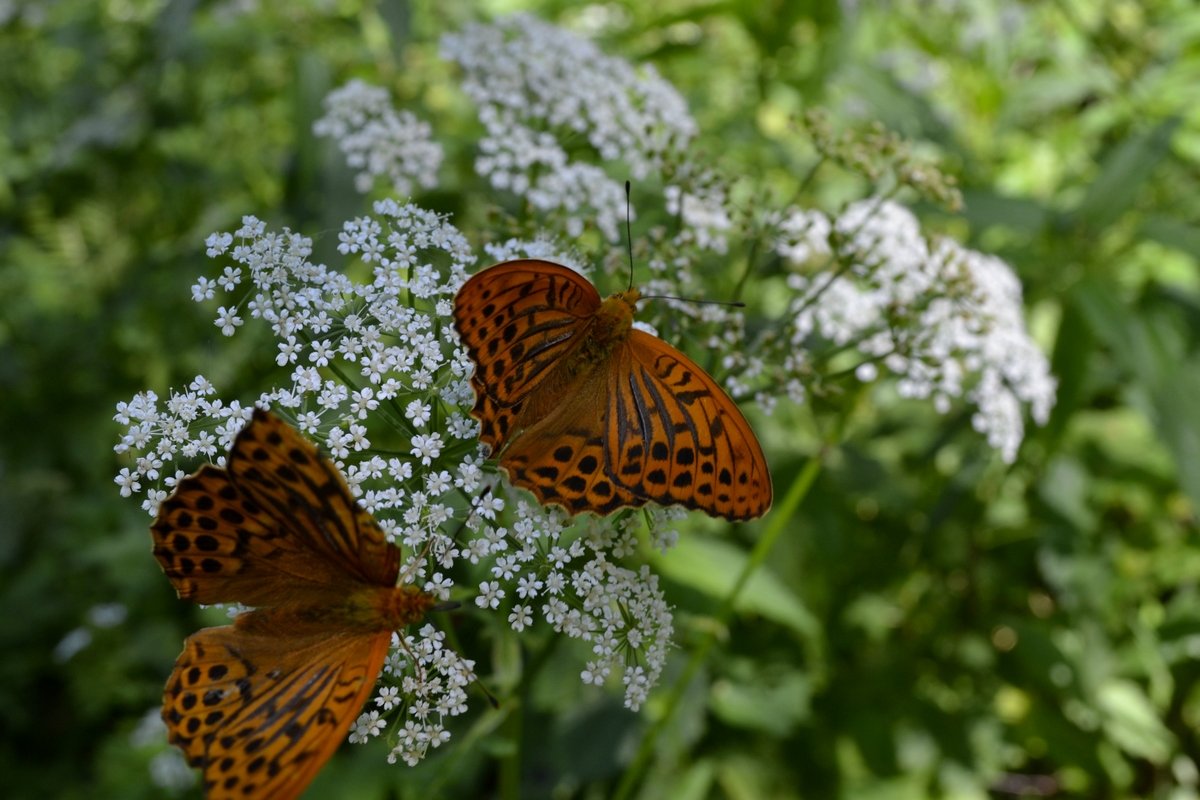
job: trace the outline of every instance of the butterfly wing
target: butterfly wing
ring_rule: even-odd
[[[518,260],[495,265],[474,275],[460,288],[454,303],[455,326],[476,368],[472,381],[478,399],[472,414],[482,422],[481,439],[497,450],[505,443],[522,401],[582,342],[579,335],[601,305],[601,298],[591,283],[568,267],[540,260]]]
[[[605,437],[607,462],[618,472],[623,487],[664,505],[677,503],[731,520],[754,519],[766,513],[772,502],[771,478],[759,442],[736,404],[708,374],[684,354],[661,339],[635,329],[617,357],[618,382],[610,396]]]
[[[678,504],[732,520],[752,519],[764,514],[771,505],[771,481],[760,445],[739,409],[711,377],[685,355],[662,340],[635,329],[606,365],[600,366],[565,393],[564,402],[540,422],[526,429],[501,455],[500,462],[514,484],[531,490],[542,503],[559,504],[574,514],[589,510],[604,515],[618,508],[654,502],[664,505]]]
[[[563,396],[563,401],[538,422],[525,429],[500,455],[499,465],[504,468],[513,484],[530,490],[542,504],[560,505],[573,514],[589,511],[604,515],[622,507],[639,507],[653,498],[631,492],[619,478],[608,458],[605,440],[609,397],[612,391],[611,370],[596,369],[581,377]]]
[[[348,581],[390,586],[396,583],[400,559],[399,549],[389,543],[374,519],[355,502],[338,470],[298,433],[270,413],[256,409],[253,419],[236,438],[225,470],[209,465],[179,482],[174,493],[162,503],[152,529],[155,556],[182,599],[203,603],[238,602],[255,606],[277,605],[296,595],[329,592],[342,596]]]
[[[163,716],[171,742],[182,749],[190,765],[201,768],[208,800],[258,798],[289,799],[299,795],[340,744],[368,698],[380,672],[390,644],[391,633],[323,627],[275,611],[243,613],[234,625],[204,629],[189,637],[164,690]]]

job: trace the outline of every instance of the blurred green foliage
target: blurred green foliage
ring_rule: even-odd
[[[816,103],[833,109],[844,125],[880,119],[957,174],[967,202],[962,217],[924,208],[926,221],[1010,262],[1023,279],[1032,327],[1052,355],[1060,396],[1049,426],[1029,433],[1018,464],[1006,468],[960,417],[876,395],[860,397],[839,446],[821,451],[812,409],[782,409],[764,424],[778,487],[787,487],[807,458],[824,457],[823,470],[765,571],[754,579],[671,722],[657,734],[643,797],[1198,797],[1200,765],[1200,271],[1200,12],[1187,0],[1027,3],[731,3],[520,4],[564,25],[596,31],[609,52],[654,65],[688,97],[702,128],[699,152],[750,190],[789,197],[813,159],[790,117]],[[416,200],[444,212],[464,212],[477,126],[448,66],[437,59],[437,36],[469,19],[510,9],[343,0],[282,4],[74,0],[0,8],[0,510],[1,773],[6,797],[157,797],[151,765],[165,745],[138,735],[185,636],[210,616],[178,602],[149,555],[148,518],[115,488],[113,404],[146,387],[162,392],[202,371],[234,392],[257,393],[254,334],[224,342],[187,288],[209,268],[201,241],[248,213],[308,233],[327,232],[365,207],[333,149],[310,134],[324,93],[355,75],[383,84],[431,121],[448,154],[440,189]],[[660,704],[633,716],[612,695],[579,687],[577,655],[545,646],[532,666],[511,640],[496,639],[489,652],[468,653],[502,687],[533,673],[521,717],[480,713],[462,724],[450,746],[415,770],[385,764],[382,747],[344,748],[310,790],[315,797],[455,796],[602,797],[611,794]],[[759,528],[723,532],[702,524],[657,564],[677,608],[681,663],[715,624],[712,616]],[[830,208],[867,190],[854,178],[829,171],[801,201]]]

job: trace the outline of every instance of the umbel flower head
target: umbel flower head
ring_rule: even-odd
[[[882,371],[895,375],[901,395],[932,400],[937,411],[947,412],[960,397],[976,406],[972,425],[1011,463],[1024,436],[1023,412],[1027,405],[1038,424],[1044,424],[1054,403],[1056,385],[1046,360],[1024,327],[1021,285],[1009,266],[998,258],[975,252],[945,238],[926,239],[914,214],[894,201],[869,199],[853,203],[834,220],[820,212],[796,210],[783,220],[777,251],[799,271],[789,275],[788,286],[795,291],[789,344],[799,352],[812,348],[814,336],[840,347],[854,347],[865,357],[854,372],[862,382],[875,380]],[[792,367],[803,367],[801,359],[792,359]]]
[[[359,170],[355,177],[356,188],[361,192],[369,192],[378,177],[388,177],[395,196],[409,196],[417,185],[425,190],[436,186],[438,169],[443,159],[443,147],[431,139],[432,128],[409,111],[394,109],[387,90],[356,79],[329,94],[325,99],[326,114],[313,124],[315,135],[332,138],[343,152],[349,166]]]
[[[484,474],[477,424],[466,413],[475,400],[468,381],[470,366],[450,323],[450,301],[473,259],[460,232],[438,215],[391,201],[379,201],[373,215],[345,223],[338,250],[369,267],[367,282],[310,260],[312,241],[289,231],[270,232],[261,221],[248,217],[238,231],[209,237],[210,256],[231,260],[217,281],[200,280],[193,294],[204,303],[221,291],[236,295],[218,308],[216,326],[232,336],[243,326],[225,327],[231,317],[265,321],[275,334],[281,383],[262,392],[255,402],[289,416],[333,458],[362,504],[410,558],[404,569],[426,592],[448,599],[464,564],[476,565],[487,574],[475,591],[478,606],[498,612],[517,633],[542,620],[560,633],[589,643],[594,655],[582,677],[592,684],[611,674],[625,682],[627,706],[638,708],[661,671],[672,633],[671,615],[654,576],[619,566],[613,553],[633,550],[629,539],[647,516],[629,515],[616,533],[597,520],[567,527],[561,515],[522,500],[510,508],[509,490]],[[135,455],[134,466],[124,468],[116,480],[127,497],[147,488],[143,506],[151,515],[185,472],[176,462],[203,456],[221,465],[229,445],[250,416],[252,407],[220,400],[212,383],[201,375],[163,402],[151,391],[118,405],[117,421],[128,427],[117,450]],[[389,731],[386,714],[405,714],[393,751],[394,758],[413,764],[448,736],[443,720],[467,708],[463,687],[473,668],[444,646],[441,632],[429,624],[397,646],[379,690],[379,703],[351,731],[355,742]],[[656,527],[666,516],[650,515]]]
[[[586,224],[594,222],[610,241],[617,241],[624,202],[622,181],[610,176],[601,165],[620,161],[636,181],[659,171],[667,155],[683,151],[696,133],[696,126],[681,95],[650,66],[635,68],[626,61],[606,55],[591,42],[526,14],[516,14],[487,25],[475,24],[442,38],[442,56],[463,68],[463,90],[474,102],[487,133],[479,142],[476,169],[495,189],[514,192],[560,225],[568,237],[578,236]],[[567,151],[566,142],[587,142],[594,158],[588,161]]]

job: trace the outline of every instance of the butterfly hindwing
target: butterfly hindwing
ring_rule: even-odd
[[[542,503],[561,505],[573,514],[589,510],[604,515],[622,507],[639,507],[651,501],[663,505],[677,504],[736,521],[762,516],[771,504],[771,486],[763,453],[744,418],[731,399],[699,366],[666,342],[634,329],[627,342],[619,347],[610,369],[597,369],[583,379],[549,415],[524,430],[499,457],[514,484],[530,489]]]
[[[508,472],[511,482],[528,489],[544,504],[560,505],[573,514],[590,511],[605,515],[619,508],[641,506],[653,498],[629,492],[615,476],[607,456],[605,422],[608,412],[605,399],[611,394],[611,373],[607,370],[594,370],[564,396],[563,401],[538,422],[527,427],[501,454],[499,464]]]
[[[468,280],[459,291],[454,307],[455,327],[476,366],[474,385],[478,394],[486,394],[498,407],[512,407],[532,392],[581,342],[579,334],[600,306],[601,299],[594,286],[575,271],[560,265],[538,260],[509,261],[481,271]],[[493,447],[497,448],[504,442],[505,436],[496,431]],[[477,403],[476,416],[483,414],[484,426],[488,427],[488,415]]]
[[[619,354],[621,382],[610,392],[605,437],[607,460],[616,480],[630,492],[665,505],[677,503],[732,520],[753,519],[765,513],[770,508],[772,489],[766,462],[756,437],[735,403],[703,369],[665,341],[635,329]]]
[[[164,690],[163,716],[171,742],[182,749],[190,764],[201,769],[207,798],[277,798],[285,800],[299,796],[343,740],[378,678],[390,641],[391,633],[316,626],[279,612],[247,612],[234,625],[204,629],[189,637]]]

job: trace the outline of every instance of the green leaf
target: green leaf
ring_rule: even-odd
[[[1170,118],[1151,130],[1139,133],[1125,140],[1104,159],[1099,173],[1074,213],[1076,220],[1084,227],[1091,230],[1101,229],[1112,223],[1126,211],[1138,197],[1138,188],[1148,180],[1161,161],[1167,156],[1170,138],[1179,123],[1179,118]]]
[[[1200,260],[1200,226],[1187,223],[1172,217],[1161,214],[1148,214],[1142,224],[1140,230],[1140,237],[1154,240],[1166,246],[1180,250]]]
[[[719,680],[711,688],[710,706],[715,714],[726,723],[739,727],[760,730],[781,737],[790,733],[796,725],[810,717],[811,682],[806,675],[798,671],[789,671],[781,677],[772,678],[760,672],[749,681]]]
[[[654,558],[656,570],[669,579],[688,586],[717,599],[724,599],[732,590],[736,579],[747,559],[746,553],[727,543],[695,535],[680,538],[678,545],[666,555]],[[774,574],[764,568],[750,578],[735,605],[735,610],[742,613],[757,613],[791,629],[803,639],[814,640],[820,636],[820,625],[798,596]]]
[[[1077,305],[1069,299],[1064,305],[1062,320],[1058,330],[1051,361],[1051,373],[1058,378],[1058,386],[1055,405],[1047,426],[1049,434],[1053,436],[1060,435],[1068,422],[1076,413],[1084,401],[1091,356],[1095,347],[1095,336]]]
[[[1009,197],[987,189],[975,189],[963,191],[964,206],[963,216],[970,222],[972,229],[984,229],[994,226],[1001,226],[1032,234],[1044,228],[1050,216],[1048,209],[1042,204],[1033,199],[1018,197]]]
[[[1101,686],[1097,694],[1097,702],[1104,719],[1103,724],[1111,739],[1128,753],[1144,758],[1155,764],[1164,764],[1170,756],[1174,746],[1174,738],[1168,729],[1160,722],[1159,716],[1140,686],[1128,680],[1113,679]]]
[[[712,760],[705,758],[697,761],[685,770],[681,776],[672,781],[665,795],[665,800],[704,800],[710,796],[710,792],[714,779],[716,767]]]
[[[1162,441],[1171,452],[1179,473],[1180,484],[1195,504],[1200,504],[1200,404],[1195,401],[1200,395],[1200,366],[1195,359],[1180,359],[1187,347],[1179,332],[1165,321],[1146,313],[1139,314],[1122,305],[1110,286],[1095,280],[1085,280],[1075,287],[1074,295],[1095,336],[1105,342],[1122,368],[1135,377],[1137,386],[1147,399],[1146,409]]]
[[[1092,531],[1098,527],[1098,519],[1094,509],[1090,507],[1088,495],[1091,479],[1078,459],[1067,456],[1059,456],[1051,460],[1046,469],[1045,479],[1040,483],[1040,494],[1044,502],[1080,531]]]
[[[1186,361],[1175,363],[1175,371],[1168,375],[1152,395],[1152,399],[1156,413],[1155,423],[1163,440],[1171,451],[1178,469],[1180,485],[1196,505],[1200,508],[1200,404],[1196,403],[1200,395],[1200,360],[1194,357]]]

